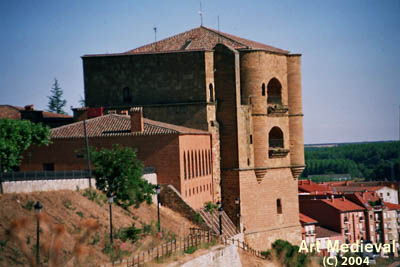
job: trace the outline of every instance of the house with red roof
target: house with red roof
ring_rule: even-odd
[[[374,243],[387,242],[389,239],[387,233],[388,230],[386,221],[388,216],[387,212],[387,208],[384,204],[381,198],[374,192],[362,191],[364,192],[356,192],[351,194],[349,193],[345,194],[346,198],[352,201],[358,205],[364,207],[364,213],[363,220],[365,220],[366,228],[364,229],[366,232],[366,239]]]
[[[327,198],[321,199],[322,198],[302,199],[299,200],[299,204],[300,212],[317,220],[320,225],[330,230],[341,233],[346,243],[353,243],[359,240],[365,240],[366,236],[364,231],[365,227],[365,221],[363,221],[363,214],[365,209],[342,196],[332,195]]]
[[[298,186],[299,194],[321,195],[331,194],[333,193],[332,188],[328,185],[323,184],[315,183],[310,180],[299,180],[298,182]]]
[[[100,111],[99,116],[85,121],[89,146],[97,148],[110,148],[115,144],[133,148],[146,167],[153,167],[157,175],[158,183],[173,185],[187,203],[195,209],[203,207],[205,202],[212,201],[213,192],[212,173],[211,140],[210,133],[200,130],[165,123],[143,118],[142,108],[132,108],[129,115],[125,114],[111,114],[103,115]],[[85,147],[84,120],[52,129],[51,134],[52,144],[48,146],[32,147],[25,152],[24,158],[20,166],[21,171],[46,170],[87,170],[87,161],[84,157],[86,152]]]
[[[314,244],[316,240],[316,235],[315,228],[318,223],[316,220],[302,213],[299,213],[299,218],[302,228],[302,240],[305,240],[307,244],[307,245]]]
[[[72,116],[65,114],[60,114],[52,112],[48,112],[40,110],[35,110],[33,105],[27,105],[23,107],[8,105],[0,105],[0,118],[5,118],[17,120],[28,120],[35,123],[41,123],[48,126],[52,128],[68,124],[74,122],[74,120]]]

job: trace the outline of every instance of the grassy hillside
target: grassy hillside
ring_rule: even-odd
[[[111,253],[109,242],[109,207],[105,197],[98,192],[89,194],[84,191],[61,191],[9,194],[0,195],[2,206],[0,210],[0,266],[14,266],[23,265],[28,266],[29,259],[35,259],[36,235],[36,219],[33,206],[39,200],[43,205],[43,211],[40,218],[41,222],[40,238],[41,242],[41,258],[44,267],[49,265],[49,259],[55,259],[56,263],[52,266],[65,266],[66,262],[70,266],[95,266],[110,261],[110,257],[117,258],[127,256],[134,252],[142,251],[171,239],[186,236],[189,232],[190,227],[197,226],[175,212],[165,207],[161,207],[161,224],[163,236],[156,235],[157,208],[155,204],[151,205],[144,204],[138,209],[130,208],[128,211],[113,205],[114,246],[118,249],[119,253]],[[138,239],[133,245],[130,241],[136,238]]]

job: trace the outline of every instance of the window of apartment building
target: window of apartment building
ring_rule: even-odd
[[[277,212],[278,214],[282,214],[282,206],[281,199],[277,199],[276,203],[277,207]]]
[[[390,192],[387,192],[387,196],[390,196]]]
[[[249,137],[249,143],[252,144],[253,144],[253,138],[251,134]]]

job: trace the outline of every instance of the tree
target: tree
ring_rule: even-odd
[[[106,193],[111,193],[114,197],[116,203],[125,208],[126,208],[134,204],[137,209],[145,200],[148,204],[151,204],[155,186],[149,183],[144,179],[142,178],[143,170],[143,164],[137,157],[135,152],[130,147],[120,147],[119,145],[115,144],[112,149],[106,149],[104,148],[98,151],[91,147],[90,157],[94,166],[94,175],[96,179],[96,187],[100,190]]]
[[[18,166],[22,157],[22,153],[32,145],[48,145],[50,142],[50,128],[42,126],[41,124],[35,124],[29,121],[23,120],[14,120],[1,118],[0,121],[0,172],[9,171]]]
[[[48,96],[49,101],[48,104],[48,111],[53,112],[55,112],[61,114],[66,114],[63,109],[63,108],[66,104],[66,100],[64,100],[62,99],[63,93],[62,89],[59,86],[58,81],[55,77],[53,86],[51,90],[51,96]]]

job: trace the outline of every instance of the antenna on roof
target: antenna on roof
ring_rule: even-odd
[[[153,27],[155,39],[155,42],[157,42],[157,27]]]
[[[202,4],[200,0],[200,10],[198,11],[200,18],[201,22],[201,26],[203,26],[203,17]]]

